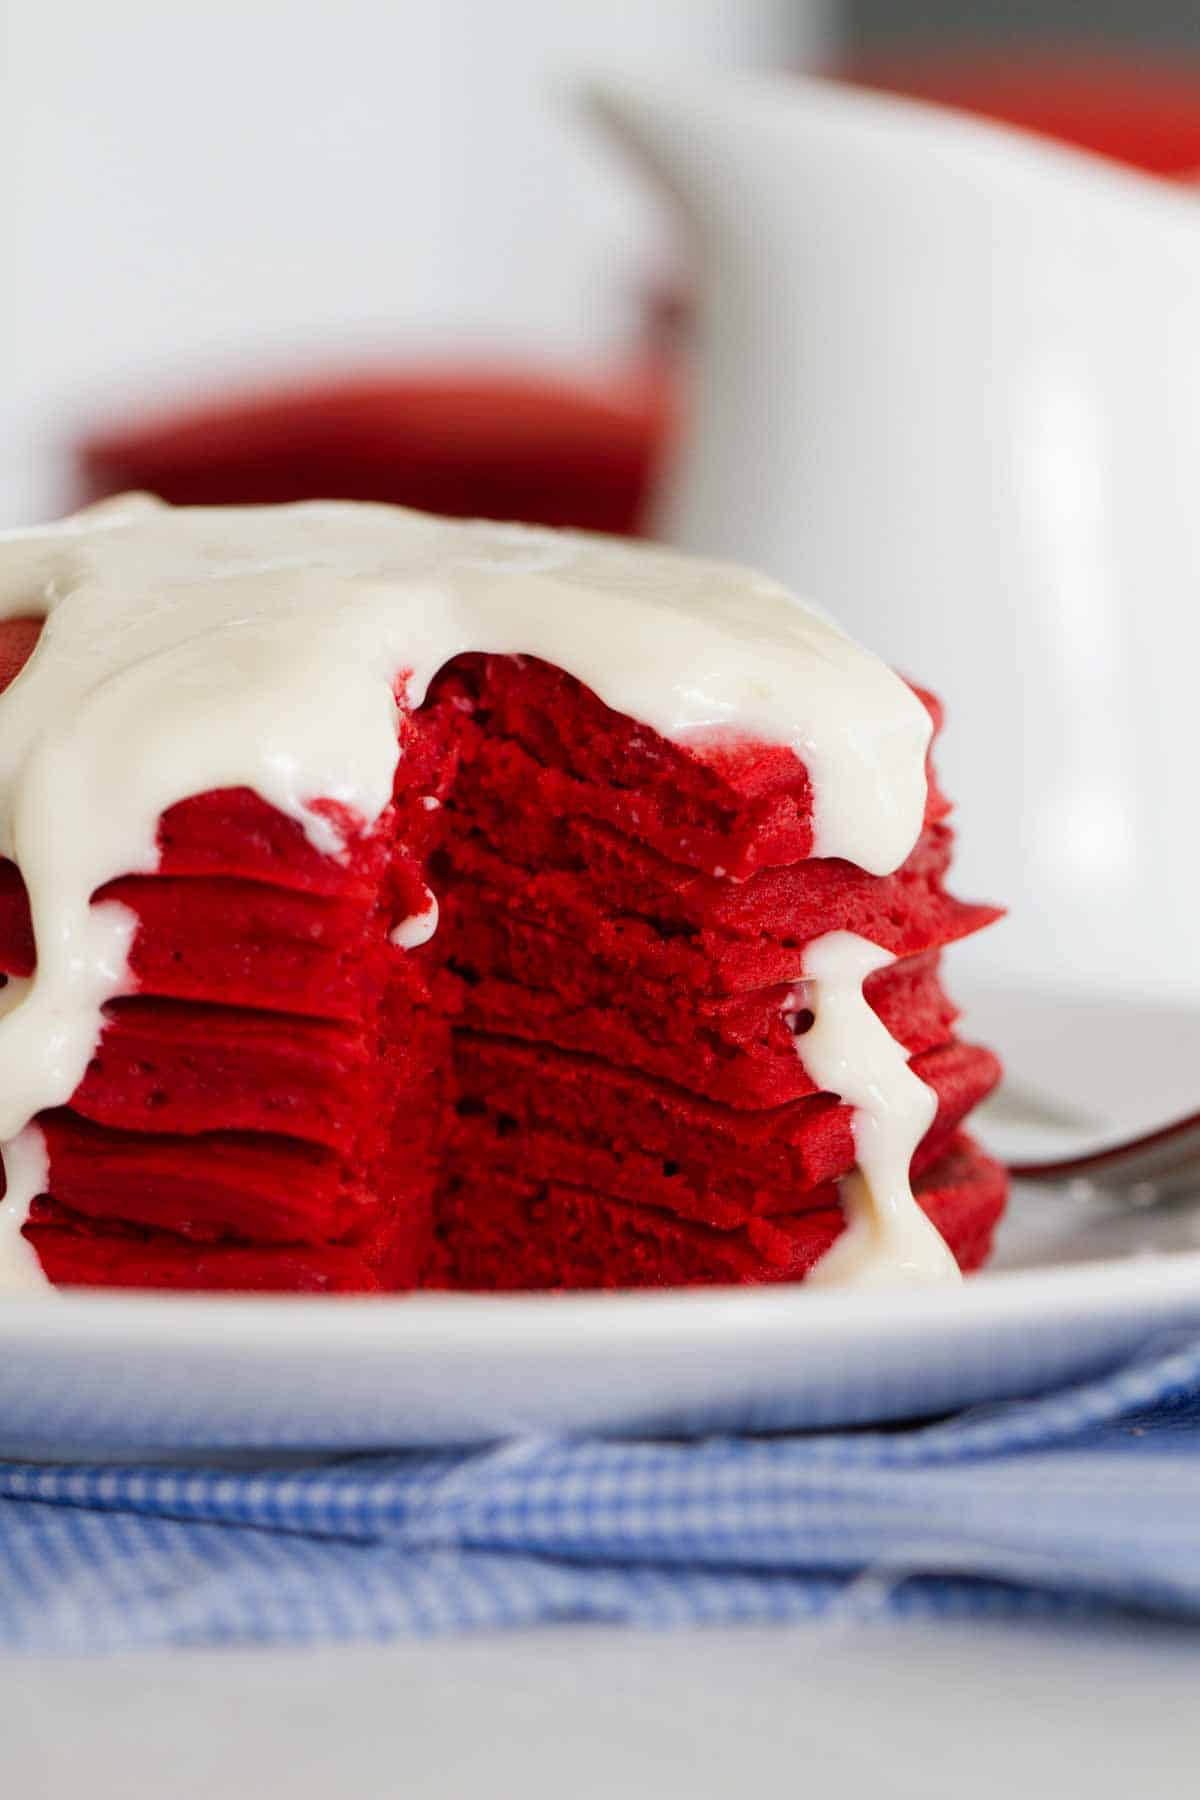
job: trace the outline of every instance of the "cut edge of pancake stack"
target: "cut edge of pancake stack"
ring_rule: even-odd
[[[814,939],[839,930],[867,936],[896,957],[867,982],[867,998],[937,1099],[937,1113],[912,1162],[919,1200],[965,1269],[982,1262],[1004,1199],[1004,1176],[960,1131],[964,1118],[999,1078],[995,1057],[954,1037],[955,1012],[937,979],[940,949],[997,916],[948,897],[941,882],[951,846],[944,801],[931,780],[925,826],[915,851],[894,877],[870,877],[845,862],[812,858],[808,780],[795,758],[758,745],[688,753],[615,716],[568,678],[540,664],[488,660],[447,673],[432,705],[471,718],[474,740],[457,773],[433,877],[447,931],[448,972],[467,983],[454,1022],[455,1110],[437,1216],[443,1277],[452,1285],[522,1287],[798,1280],[812,1268],[840,1232],[839,1183],[856,1165],[853,1110],[817,1088],[804,1062],[804,1038],[819,997],[804,977],[804,953]]]

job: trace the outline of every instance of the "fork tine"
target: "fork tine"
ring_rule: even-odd
[[[1097,1153],[1049,1162],[1013,1163],[1012,1172],[1024,1180],[1050,1182],[1085,1179],[1100,1188],[1121,1190],[1151,1186],[1157,1196],[1200,1190],[1200,1114],[1195,1114],[1136,1140]]]

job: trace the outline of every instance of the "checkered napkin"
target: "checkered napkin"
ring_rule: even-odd
[[[1148,1355],[1109,1377],[1039,1400],[973,1410],[949,1421],[897,1430],[675,1442],[524,1439],[481,1450],[394,1453],[271,1467],[58,1466],[0,1462],[0,1647],[91,1652],[166,1644],[315,1643],[587,1619],[650,1627],[842,1617],[1146,1611],[1200,1622],[1200,1341]]]

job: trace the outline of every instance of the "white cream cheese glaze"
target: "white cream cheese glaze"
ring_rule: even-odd
[[[389,934],[389,941],[398,948],[407,949],[417,948],[430,940],[436,932],[439,916],[438,898],[426,888],[426,905],[418,912],[410,915],[393,926]]]
[[[0,699],[0,852],[18,864],[29,892],[38,964],[28,989],[0,1020],[0,1137],[11,1188],[1,1210],[10,1244],[32,1161],[21,1134],[40,1110],[66,1102],[82,1077],[102,1029],[102,1004],[125,988],[133,919],[119,904],[90,905],[90,896],[110,878],[156,867],[158,817],[176,801],[210,789],[246,785],[300,824],[319,850],[338,853],[338,830],[312,802],[331,798],[369,823],[388,805],[397,757],[395,685],[415,707],[444,663],[464,651],[535,654],[576,676],[611,706],[679,742],[718,728],[793,747],[812,778],[816,855],[843,857],[878,875],[898,867],[917,839],[923,818],[930,718],[896,674],[771,580],[746,571],[653,548],[516,526],[452,522],[400,509],[344,503],[267,508],[177,510],[131,495],[42,529],[0,534],[0,617],[43,616],[46,624],[30,661]],[[437,922],[434,908],[401,926],[401,944]]]
[[[841,1183],[841,1201],[848,1225],[806,1278],[817,1285],[888,1286],[951,1282],[961,1279],[955,1258],[914,1197],[910,1182],[910,1163],[936,1112],[936,1095],[910,1069],[907,1050],[893,1038],[863,993],[868,976],[895,960],[889,951],[854,933],[836,930],[810,943],[804,951],[804,1005],[814,1015],[811,1027],[795,1043],[807,1073],[821,1089],[837,1094],[852,1107],[857,1169]]]

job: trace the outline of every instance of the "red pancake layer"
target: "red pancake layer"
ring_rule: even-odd
[[[802,1280],[845,1228],[834,1187],[827,1188],[820,1210],[751,1221],[741,1230],[717,1231],[674,1215],[556,1181],[536,1182],[498,1175],[483,1185],[465,1181],[445,1194],[439,1214],[437,1273],[429,1284],[458,1288],[540,1289],[771,1283]],[[964,1137],[914,1184],[918,1202],[946,1240],[964,1272],[978,1267],[986,1257],[1005,1200],[1006,1178],[1004,1170]]]

